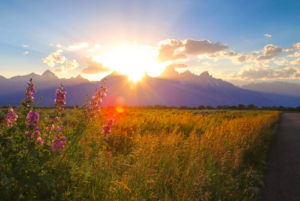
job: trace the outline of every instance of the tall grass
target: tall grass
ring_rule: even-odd
[[[77,145],[66,145],[72,147],[66,154],[64,158],[59,157],[53,163],[59,165],[62,159],[64,164],[69,167],[67,171],[70,176],[64,195],[61,199],[82,200],[252,200],[256,197],[253,187],[263,184],[258,175],[263,171],[266,152],[271,138],[271,126],[279,119],[279,112],[259,111],[226,111],[210,113],[204,111],[152,110],[140,110],[130,109],[119,115],[113,108],[105,110],[105,117],[115,117],[115,123],[112,134],[107,141],[103,140],[101,134],[101,127],[105,122],[105,118],[98,118],[95,124],[91,125],[84,131],[83,136]],[[80,110],[66,110],[66,120],[65,124],[71,133],[76,124],[76,115],[80,115]]]

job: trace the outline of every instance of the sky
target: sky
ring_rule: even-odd
[[[8,78],[18,75],[33,73],[40,74],[49,69],[61,78],[68,78],[80,74],[84,77],[91,80],[99,80],[113,71],[117,71],[123,74],[128,74],[132,79],[137,80],[141,78],[145,72],[154,77],[159,75],[167,66],[172,65],[180,72],[188,70],[195,74],[207,71],[214,77],[223,79],[238,85],[250,82],[277,81],[276,80],[300,83],[300,1],[255,0],[251,1],[237,0],[228,1],[216,0],[205,1],[199,0],[170,1],[154,0],[148,1],[122,0],[118,1],[68,0],[61,1],[53,0],[34,1],[30,0],[0,1],[0,75]]]

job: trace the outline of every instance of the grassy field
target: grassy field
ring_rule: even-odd
[[[54,188],[49,187],[46,179],[40,180],[36,190],[28,197],[29,193],[23,188],[24,197],[32,199],[55,200],[255,200],[257,196],[252,188],[264,185],[259,176],[264,170],[266,155],[272,135],[271,128],[279,117],[279,112],[269,111],[191,110],[163,110],[127,109],[120,113],[113,108],[102,108],[103,115],[81,130],[81,135],[76,134],[82,121],[82,109],[68,109],[63,112],[62,116],[67,142],[65,151],[59,154],[50,161],[52,169],[48,172],[44,169],[44,173],[53,176]],[[114,118],[115,122],[108,140],[104,140],[101,130],[107,118]],[[42,118],[46,117],[53,111],[50,109],[36,109]],[[10,186],[6,191],[17,194],[17,184]],[[6,115],[6,111],[0,111],[0,118]],[[0,164],[2,169],[7,168],[4,164]],[[44,127],[41,121],[39,127]],[[5,148],[2,142],[2,150]]]

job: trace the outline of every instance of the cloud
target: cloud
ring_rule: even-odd
[[[286,56],[289,57],[300,57],[300,52],[295,52],[294,54],[288,55]]]
[[[67,71],[66,71],[64,66],[59,67],[61,68],[57,68],[53,70],[53,72],[58,73],[67,73]]]
[[[61,52],[63,52],[63,50],[59,49],[57,51],[52,53],[46,57],[47,58],[42,59],[43,63],[45,63],[51,67],[54,67],[55,65],[55,63],[64,63],[66,59],[66,57],[62,56],[61,57]]]
[[[212,43],[208,40],[199,40],[187,39],[184,41],[184,45],[183,52],[189,54],[196,55],[211,54],[228,49],[229,49],[229,46],[227,44],[223,45],[222,44],[218,42],[214,44],[215,43]]]
[[[264,36],[269,37],[269,38],[273,36],[269,34],[264,34]]]
[[[177,63],[169,65],[169,66],[176,68],[188,68],[188,65],[186,64],[181,64],[183,63],[180,64],[175,64]]]
[[[235,51],[225,52],[223,51],[215,54],[208,55],[208,57],[216,60],[221,59],[228,58],[229,60],[230,58],[233,63],[238,64],[246,62],[253,62],[254,60],[254,55],[258,54],[257,53],[257,51],[253,52],[249,54],[244,55],[239,53],[233,52]]]
[[[220,43],[212,43],[208,40],[199,40],[189,39],[183,40],[170,39],[159,42],[158,47],[159,53],[157,59],[157,60],[161,62],[170,61],[187,60],[188,58],[187,54],[200,56],[198,55],[214,54],[214,53],[228,49],[229,47],[227,44],[223,45]]]
[[[289,61],[285,58],[282,59],[284,60],[278,61],[274,61],[274,63],[280,66],[283,66],[285,62],[286,63]]]
[[[231,76],[231,78],[235,79],[246,80],[244,81],[263,80],[286,79],[299,79],[300,75],[300,69],[293,67],[287,66],[283,68],[279,69],[275,69],[268,66],[252,65],[247,65],[243,67],[241,71],[236,74]]]
[[[24,45],[21,45],[25,48],[29,47],[29,45],[22,44]]]
[[[111,72],[111,71],[108,67],[104,67],[102,63],[99,63],[93,60],[92,57],[86,57],[85,59],[87,64],[87,68],[86,66],[82,71],[83,74],[97,74],[107,72]]]
[[[285,52],[290,52],[298,49],[299,51],[300,49],[300,42],[296,43],[294,43],[292,47],[284,49]]]
[[[63,49],[69,51],[73,51],[88,47],[88,43],[84,42],[77,42],[72,45],[67,46],[69,47],[64,47],[60,44],[57,44],[56,46],[61,49]]]
[[[181,52],[180,53],[180,48],[183,47],[183,42],[178,40],[173,39],[169,39],[167,40],[166,40],[159,42],[159,53],[157,59],[159,62],[172,61],[180,60],[184,60],[188,59],[187,55],[186,55]]]
[[[263,51],[263,55],[257,57],[256,60],[257,61],[261,61],[268,60],[272,59],[283,51],[282,48],[279,47],[272,44],[269,44],[265,46]]]
[[[100,49],[101,45],[97,44],[95,44],[94,47],[96,49]]]
[[[23,55],[29,54],[30,53],[26,51],[26,52],[23,53]]]
[[[299,58],[295,60],[290,62],[290,64],[296,65],[300,65],[300,58]]]
[[[88,43],[82,42],[78,42],[76,43],[72,44],[74,45],[69,45],[67,49],[67,50],[72,51],[77,50],[88,47]]]
[[[212,70],[212,66],[206,66],[204,67],[196,67],[195,70],[198,71],[208,70]]]
[[[88,49],[88,52],[93,52],[97,50],[98,49],[100,49],[101,45],[97,44],[96,45],[95,43],[94,48],[90,49]]]
[[[65,64],[65,69],[68,70],[72,70],[78,67],[79,67],[79,65],[76,60],[71,60],[73,61],[67,61]]]

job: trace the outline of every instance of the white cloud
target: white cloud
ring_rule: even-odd
[[[300,58],[299,58],[295,60],[290,62],[290,64],[296,65],[300,65]]]
[[[229,47],[227,44],[223,45],[220,43],[212,43],[208,40],[199,40],[189,39],[183,40],[170,39],[159,42],[158,46],[159,54],[157,58],[157,60],[161,62],[168,61],[188,60],[189,59],[187,55],[187,54],[200,56],[199,55],[215,54],[214,53],[228,49]]]
[[[26,52],[23,53],[23,55],[29,54],[30,53],[26,51]]]
[[[274,64],[276,64],[280,66],[283,66],[285,62],[286,63],[289,61],[285,58],[282,59],[284,60],[278,61],[280,60],[274,61]]]
[[[100,49],[101,45],[97,44],[95,44],[94,47],[96,49]]]
[[[198,55],[209,54],[213,54],[224,50],[229,49],[229,46],[227,44],[223,45],[222,44],[218,42],[216,43],[212,43],[208,40],[199,40],[187,39],[184,41],[184,45],[183,52],[189,54]]]
[[[287,79],[299,79],[300,77],[300,69],[293,67],[287,66],[283,68],[277,69],[275,69],[271,67],[266,65],[263,66],[262,67],[260,63],[259,65],[247,65],[242,68],[237,74],[232,74],[231,77],[233,79],[238,79],[247,81],[262,80]]]
[[[269,38],[273,36],[269,34],[264,34],[264,36],[269,37]]]
[[[265,46],[263,51],[263,55],[257,57],[256,60],[257,61],[261,61],[273,59],[273,58],[282,52],[282,48],[279,47],[272,44],[269,44]]]
[[[63,50],[59,49],[57,51],[52,53],[46,57],[47,58],[42,59],[43,63],[45,63],[51,67],[54,67],[55,65],[55,63],[64,63],[66,59],[66,57],[62,56],[61,57],[61,52],[63,52]]]
[[[159,42],[158,46],[159,52],[157,59],[157,60],[161,62],[170,61],[182,60],[186,60],[188,59],[187,55],[183,54],[180,49],[181,48],[183,47],[183,42],[178,40],[173,39],[170,39],[166,40]]]
[[[29,45],[22,44],[24,45],[21,45],[25,48],[29,47]]]
[[[69,51],[73,51],[88,47],[88,43],[84,42],[77,42],[72,45],[67,46],[69,47],[64,47],[60,44],[57,44],[56,46],[61,49],[63,49]]]
[[[283,50],[286,52],[290,52],[298,49],[299,51],[300,49],[300,42],[296,43],[295,42],[291,48],[287,48]]]
[[[221,59],[227,58],[232,60],[231,61],[235,64],[238,64],[246,62],[253,62],[254,60],[254,55],[258,54],[257,53],[257,51],[253,52],[249,54],[244,55],[239,53],[233,52],[235,51],[225,52],[223,51],[215,54],[208,55],[208,57],[216,60]]]
[[[79,65],[76,60],[71,60],[73,61],[67,61],[65,64],[65,70],[72,70],[78,67],[79,67]]]
[[[58,73],[67,73],[67,71],[66,71],[64,66],[59,67],[61,68],[57,68],[53,70],[53,72]]]
[[[69,45],[67,49],[67,50],[72,51],[77,50],[88,47],[88,43],[84,42],[78,42],[76,43],[72,44],[74,45]]]
[[[171,66],[175,68],[188,68],[188,65],[186,64],[181,64],[183,63],[177,64],[179,63],[175,63],[168,66]]]
[[[300,52],[294,52],[296,53],[286,56],[289,57],[300,57]]]
[[[113,71],[107,67],[103,67],[105,66],[101,63],[97,63],[99,62],[94,61],[92,57],[86,57],[85,59],[87,64],[87,68],[86,66],[82,71],[83,74],[97,74],[107,72]]]

